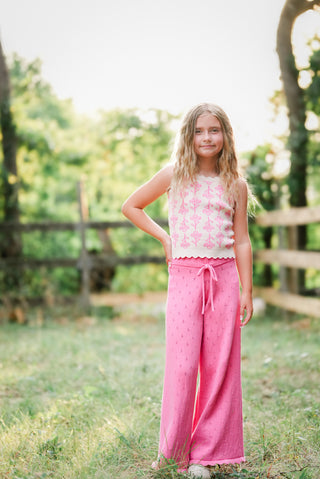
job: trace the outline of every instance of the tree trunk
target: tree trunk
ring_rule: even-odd
[[[2,183],[4,203],[3,208],[3,221],[10,221],[19,222],[18,182],[16,158],[16,147],[17,143],[16,130],[10,107],[10,86],[9,75],[2,48],[0,42],[0,123],[2,136],[3,164],[1,169],[2,177]],[[20,233],[9,230],[1,235],[0,252],[0,256],[5,257],[17,257],[21,256],[22,246]],[[7,271],[5,275],[5,279],[7,287],[18,287],[20,275],[18,271]]]
[[[286,0],[280,18],[277,34],[277,51],[279,58],[282,79],[287,103],[288,111],[290,133],[288,144],[291,155],[291,167],[288,180],[289,184],[290,198],[290,205],[294,207],[307,206],[306,192],[307,186],[307,157],[308,133],[305,126],[306,116],[306,107],[304,99],[304,94],[298,83],[298,77],[299,73],[295,63],[291,40],[292,30],[297,17],[308,10],[312,9],[316,5],[320,5],[320,0],[309,1],[307,0]],[[302,250],[306,249],[307,239],[307,230],[305,225],[298,228],[297,243],[297,247]],[[299,271],[298,290],[304,289],[304,271]]]

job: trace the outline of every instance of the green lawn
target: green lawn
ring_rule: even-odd
[[[146,478],[179,478],[173,465],[165,471],[153,472],[149,464],[156,458],[164,359],[164,313],[129,311],[116,315],[108,308],[93,311],[92,317],[80,317],[70,310],[37,312],[29,311],[28,325],[0,324],[0,403],[1,407],[0,430],[0,478],[62,478],[66,479],[117,478],[129,479]],[[256,479],[265,478],[320,479],[320,417],[320,351],[319,344],[320,320],[297,319],[283,320],[277,311],[273,310],[267,318],[255,318],[243,331],[243,379],[246,464],[227,473],[220,469],[214,474],[217,479],[227,478]]]

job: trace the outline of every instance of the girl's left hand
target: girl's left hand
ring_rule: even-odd
[[[253,313],[253,307],[252,298],[251,294],[247,294],[243,292],[242,292],[240,304],[240,315],[241,327],[243,327],[249,322],[252,317]]]

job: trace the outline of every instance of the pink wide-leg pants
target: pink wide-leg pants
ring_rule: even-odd
[[[244,461],[240,351],[239,279],[234,259],[218,259],[187,258],[174,259],[169,267],[169,278],[166,323],[166,360],[160,430],[159,459],[163,461],[173,459],[182,469],[193,463],[208,465],[227,463],[239,463]]]

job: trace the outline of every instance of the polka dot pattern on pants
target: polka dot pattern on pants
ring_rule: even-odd
[[[240,343],[239,284],[238,275],[234,259],[219,259],[187,258],[173,260],[169,269],[169,278],[166,323],[166,361],[163,396],[160,433],[159,456],[176,460],[182,467],[190,462],[207,465],[230,461],[241,462],[244,458],[242,424],[242,404],[240,358]]]

